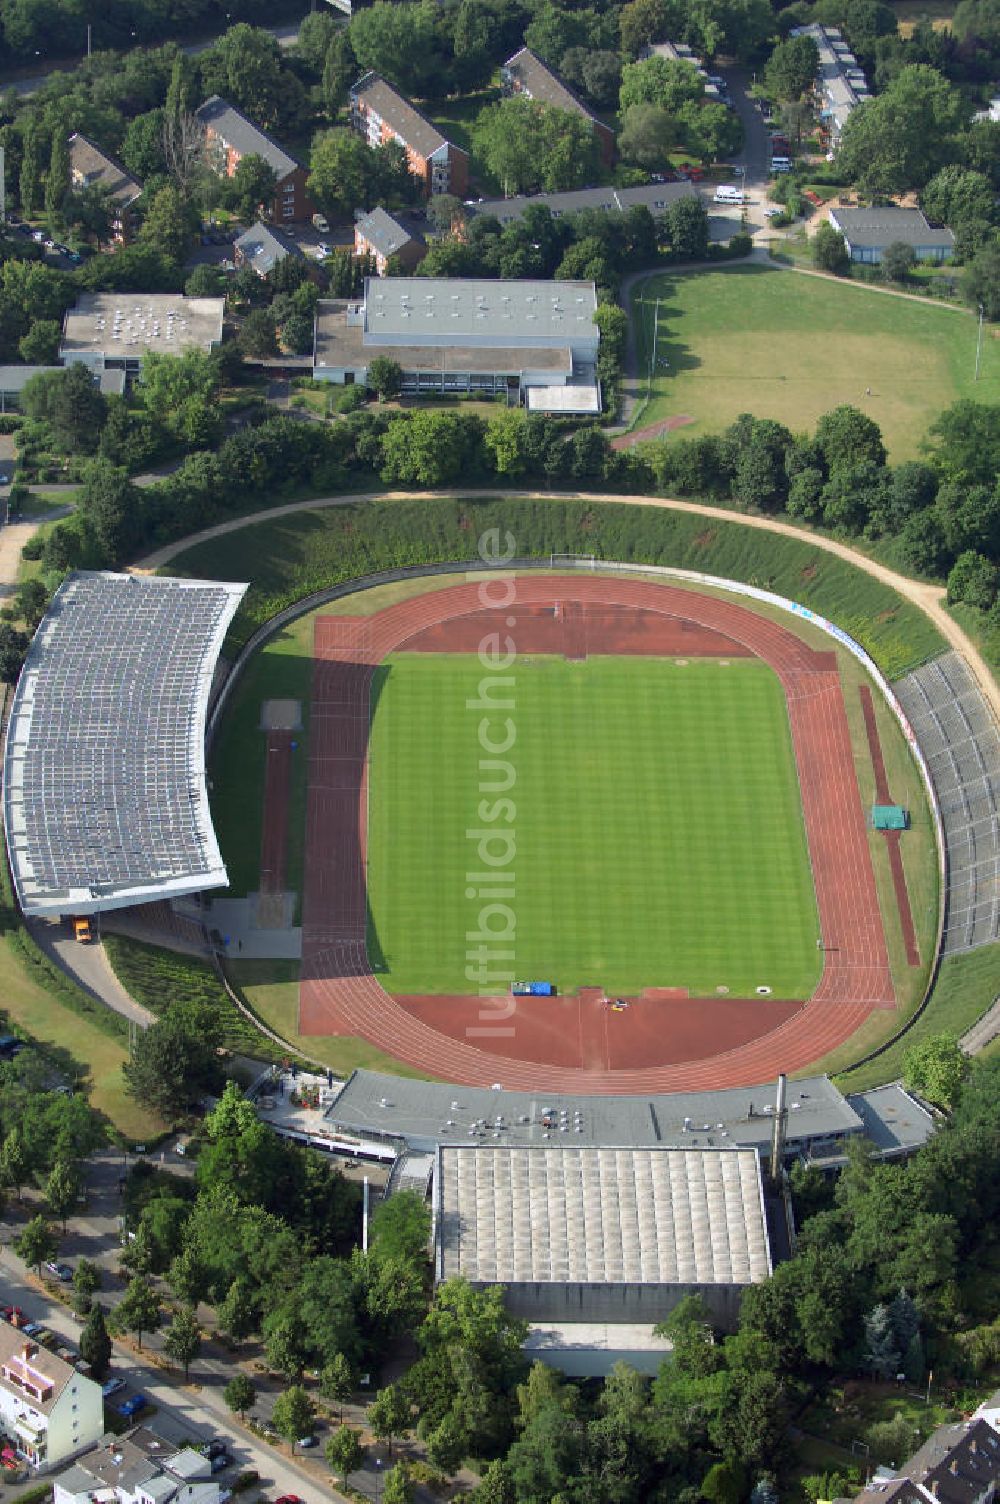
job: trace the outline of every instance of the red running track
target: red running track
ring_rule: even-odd
[[[587,651],[609,650],[593,631],[594,608],[640,609],[709,629],[770,663],[785,688],[824,944],[824,971],[813,998],[775,1026],[752,1039],[728,1039],[704,999],[706,1048],[683,1060],[671,1048],[668,1012],[658,1054],[645,1019],[643,1063],[607,1068],[610,1057],[590,1043],[580,1064],[565,1064],[539,1053],[536,1034],[521,1032],[521,1059],[453,1037],[388,994],[370,971],[366,949],[365,848],[366,754],[372,669],[387,655],[438,623],[455,622],[483,609],[479,583],[464,584],[419,596],[366,618],[332,617],[317,619],[311,720],[299,1023],[301,1033],[357,1035],[430,1077],[512,1089],[599,1093],[646,1093],[753,1084],[805,1068],[850,1037],[873,1009],[896,1005],[836,659],[814,650],[781,625],[729,601],[646,581],[603,577],[522,577],[516,579],[516,605],[497,610],[497,630],[506,630],[506,616],[526,606],[569,617],[575,646],[585,630]],[[475,997],[466,1000],[470,1022],[482,1006]],[[531,652],[518,623],[517,647]],[[615,1017],[616,1028],[639,1008]],[[619,1060],[636,1058],[626,1050],[614,1052]]]

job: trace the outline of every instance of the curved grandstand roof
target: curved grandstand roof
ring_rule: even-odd
[[[211,822],[206,785],[204,750],[205,720],[215,665],[229,624],[247,586],[191,580],[80,572],[70,575],[58,591],[31,645],[14,697],[4,753],[4,822],[15,887],[24,913],[31,915],[97,912],[227,884],[227,877]]]

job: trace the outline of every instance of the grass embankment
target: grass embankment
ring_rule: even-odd
[[[820,415],[845,402],[860,407],[879,424],[893,462],[917,456],[930,423],[945,408],[961,398],[1000,402],[1000,340],[985,339],[979,381],[974,381],[977,325],[968,310],[891,295],[847,280],[811,278],[768,266],[740,265],[727,268],[650,276],[633,290],[632,315],[636,322],[638,370],[644,378],[649,367],[656,307],[659,303],[657,348],[651,400],[641,414],[642,425],[681,416],[695,420],[682,433],[720,430],[742,413],[778,420],[794,431],[812,428]]]
[[[516,840],[516,887],[508,904],[517,926],[511,941],[520,974],[554,981],[562,993],[597,984],[610,993],[639,993],[647,986],[677,986],[703,996],[724,990],[741,997],[766,984],[780,997],[808,998],[819,978],[818,921],[785,698],[776,674],[761,661],[602,656],[578,663],[550,656],[520,657],[510,703],[516,705],[517,742],[507,756],[515,782],[494,826],[484,794],[478,714],[469,714],[483,671],[476,655],[400,653],[378,671],[370,752],[369,956],[394,993],[461,993],[468,989],[466,933],[474,932],[482,900],[464,878]],[[487,855],[480,857],[469,828],[482,829]],[[501,774],[489,774],[490,788],[508,787]]]
[[[264,1060],[282,1059],[284,1053],[246,1019],[230,1000],[213,968],[201,959],[176,953],[123,936],[111,935],[104,940],[108,959],[119,979],[135,1000],[157,1015],[173,1004],[197,1004],[210,1008],[223,1032],[223,1043],[229,1050]]]
[[[373,501],[271,518],[188,549],[171,562],[169,573],[250,581],[251,586],[230,633],[230,646],[238,646],[285,605],[308,594],[371,572],[400,565],[477,557],[477,539],[489,528],[511,533],[518,553],[529,558],[572,552],[686,568],[759,585],[790,597],[835,621],[862,643],[888,677],[897,677],[945,648],[941,635],[921,611],[859,569],[819,549],[807,536],[792,539],[747,528],[737,518],[716,520],[649,507],[513,497],[494,500]]]
[[[902,1076],[904,1054],[911,1046],[931,1034],[945,1033],[959,1037],[986,1011],[1000,992],[1000,942],[945,959],[941,963],[928,1006],[902,1037],[873,1059],[853,1069],[848,1068],[886,1036],[885,1022],[874,1013],[847,1044],[814,1065],[811,1072],[823,1071],[834,1076],[844,1091],[859,1091]],[[896,1016],[894,1032],[904,1025],[905,1017]]]

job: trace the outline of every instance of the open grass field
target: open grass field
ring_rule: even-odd
[[[466,896],[465,872],[482,867],[469,828],[512,829],[516,840],[515,969],[524,976],[553,980],[563,992],[589,984],[632,994],[647,986],[678,986],[706,995],[720,986],[741,997],[766,984],[780,997],[808,997],[819,978],[818,921],[784,694],[773,671],[757,661],[597,657],[580,664],[543,656],[519,658],[516,680],[517,742],[509,757],[516,771],[513,824],[483,825],[479,770],[478,713],[468,710],[483,671],[473,655],[399,655],[390,658],[380,673],[372,731],[368,865],[371,959],[388,987],[398,993],[467,992],[466,931],[474,930],[481,899]]]
[[[844,402],[859,406],[880,425],[893,462],[917,456],[928,425],[941,410],[964,396],[988,403],[1000,401],[1000,339],[986,330],[979,383],[974,382],[977,323],[968,312],[898,297],[849,282],[814,278],[767,266],[743,265],[721,270],[656,275],[636,286],[631,311],[637,323],[637,357],[643,378],[650,365],[655,308],[659,302],[658,338],[651,399],[637,420],[643,425],[682,415],[695,419],[682,433],[720,430],[744,412],[779,420],[794,430],[811,428],[822,414]]]

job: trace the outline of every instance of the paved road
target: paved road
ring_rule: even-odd
[[[144,1028],[154,1021],[154,1015],[132,999],[115,974],[100,943],[80,944],[72,937],[67,926],[58,921],[32,920],[27,922],[33,939],[50,959],[63,970],[88,994]]]
[[[823,552],[831,553],[877,579],[923,610],[952,647],[966,659],[993,711],[1000,720],[1000,688],[977,647],[945,608],[946,590],[940,585],[911,579],[839,541],[772,518],[744,514],[703,504],[656,496],[568,491],[555,492],[460,488],[440,491],[371,493],[366,492],[301,501],[243,516],[191,535],[151,553],[131,567],[136,574],[154,572],[187,549],[208,540],[263,522],[298,512],[345,505],[411,499],[417,500],[453,497],[503,498],[520,495],[531,498],[649,506],[712,518],[807,541]]]
[[[22,97],[31,97],[46,80],[50,73],[58,71],[72,71],[85,60],[82,56],[78,58],[66,58],[54,60],[45,66],[39,65],[41,71],[30,77],[7,80],[0,77],[0,89],[10,90]],[[277,40],[281,48],[289,48],[297,43],[300,21],[259,28],[270,32]],[[198,42],[184,46],[181,50],[189,56],[196,56],[208,49],[220,35],[224,34],[225,27],[217,33]]]

